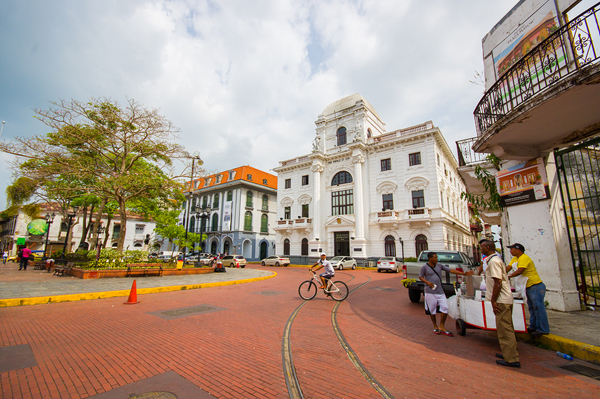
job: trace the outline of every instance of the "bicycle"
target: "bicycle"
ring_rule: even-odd
[[[348,297],[349,290],[346,284],[341,281],[336,281],[334,282],[327,278],[327,286],[323,290],[326,295],[337,301],[343,301]],[[317,276],[315,271],[309,270],[312,274],[312,278],[301,283],[298,290],[300,297],[305,300],[311,300],[317,295],[317,287],[321,285],[321,281]]]

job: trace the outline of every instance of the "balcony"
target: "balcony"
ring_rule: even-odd
[[[312,225],[312,219],[306,218],[299,218],[297,219],[289,222],[292,223],[293,221],[293,228],[296,229],[310,229]]]
[[[134,241],[143,241],[146,237],[146,235],[144,234],[134,234]]]
[[[431,217],[430,208],[421,208],[407,209],[405,212],[405,221],[409,223],[409,227],[412,227],[418,224],[424,224],[429,226],[431,221]]]
[[[278,222],[277,220],[277,225],[274,229],[277,231],[280,231],[291,230],[293,226],[293,220],[279,220]]]
[[[594,6],[556,31],[508,69],[485,94],[474,111],[477,138],[472,147],[477,152],[493,153],[502,159],[527,160],[540,156],[556,147],[563,147],[600,133],[600,82],[600,25],[600,6]]]
[[[397,226],[402,220],[401,213],[397,211],[391,210],[385,210],[387,211],[377,212],[371,213],[371,222],[381,225]]]

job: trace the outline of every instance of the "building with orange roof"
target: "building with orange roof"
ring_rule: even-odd
[[[243,255],[248,260],[259,260],[275,253],[275,232],[274,227],[277,209],[277,176],[247,165],[197,179],[187,183],[183,193],[187,199],[181,221],[188,226],[188,232],[208,235],[201,245],[201,252]]]

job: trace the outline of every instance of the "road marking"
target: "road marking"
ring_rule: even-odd
[[[294,320],[302,307],[309,302],[306,300],[297,307],[291,315],[286,324],[284,331],[282,343],[282,357],[283,369],[287,387],[288,389],[289,397],[293,399],[302,399],[304,398],[296,373],[293,361],[290,339],[291,333],[291,328]]]
[[[332,321],[333,329],[341,345],[346,352],[350,360],[358,370],[373,387],[383,398],[390,399],[395,397],[391,393],[387,391],[383,385],[367,370],[346,340],[337,323],[337,311],[341,302],[337,302],[333,308],[331,317]],[[372,280],[369,276],[369,280],[350,291],[350,293],[358,289],[367,284]]]

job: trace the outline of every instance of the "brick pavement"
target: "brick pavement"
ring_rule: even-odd
[[[5,308],[0,309],[0,347],[29,344],[38,366],[0,373],[0,391],[3,398],[80,398],[91,397],[171,370],[217,398],[288,398],[282,370],[282,341],[284,325],[301,301],[297,293],[298,284],[309,276],[305,269],[248,266],[253,269],[278,271],[277,278],[240,285],[143,295],[138,295],[141,304],[124,306],[122,298]],[[466,337],[434,336],[430,320],[424,313],[422,304],[411,304],[397,274],[379,274],[371,270],[339,271],[338,278],[347,281],[351,289],[371,278],[371,282],[351,294],[339,307],[337,319],[344,336],[367,368],[395,397],[541,397],[600,397],[600,386],[597,381],[557,371],[555,365],[568,363],[549,351],[521,342],[519,346],[523,368],[519,370],[496,367],[494,355],[499,350],[495,333],[468,329]],[[300,310],[292,326],[291,339],[295,367],[305,398],[343,397],[348,398],[380,397],[349,361],[332,330],[331,313],[335,302],[320,294]],[[149,313],[202,305],[224,309],[166,320]],[[453,322],[446,326],[454,332]]]

